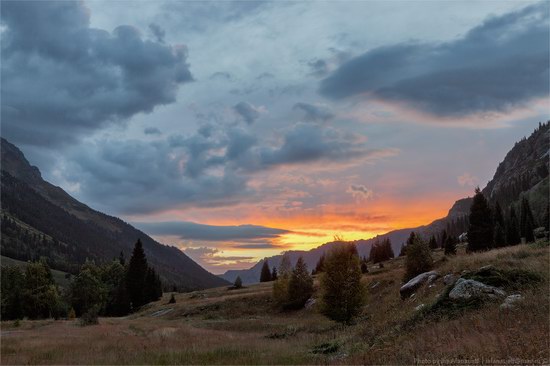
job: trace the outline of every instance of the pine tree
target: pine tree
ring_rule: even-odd
[[[453,236],[448,236],[445,244],[444,253],[446,255],[455,255],[456,253],[456,241]]]
[[[533,215],[530,207],[529,202],[526,197],[523,197],[521,204],[520,229],[520,233],[521,237],[525,239],[528,242],[534,242],[534,237],[533,231],[535,228],[535,223]]]
[[[125,266],[125,261],[126,263],[123,251],[121,251],[119,255],[119,263],[123,266]]]
[[[314,270],[314,273],[317,274],[321,273],[325,270],[323,269],[325,258],[325,253],[323,253],[319,259]]]
[[[145,280],[147,273],[148,266],[147,261],[140,238],[135,245],[132,256],[130,259],[128,266],[126,279],[128,294],[131,304],[132,309],[134,310],[145,304],[147,300],[144,294]]]
[[[429,246],[431,250],[437,249],[438,246],[437,243],[436,239],[434,235],[433,234],[430,238],[429,242]]]
[[[303,257],[300,256],[290,278],[288,286],[288,299],[285,305],[285,309],[298,309],[302,308],[313,293],[313,281]]]
[[[400,250],[399,257],[405,256],[406,254],[406,244],[404,243],[403,242]]]
[[[336,247],[328,253],[325,262],[325,271],[321,277],[321,286],[322,296],[321,300],[322,310],[325,315],[334,320],[342,322],[348,322],[354,317],[359,314],[364,303],[365,297],[365,288],[361,281],[362,273],[361,275],[360,263],[356,248],[348,248],[344,245]]]
[[[237,278],[235,280],[234,285],[233,287],[237,289],[243,288],[242,287],[242,281],[240,277],[241,276],[237,276]]]
[[[493,237],[494,227],[492,217],[491,210],[486,199],[478,187],[475,189],[475,195],[470,210],[470,214],[469,218],[470,224],[468,232],[468,251],[477,251],[490,249],[493,245]]]
[[[274,266],[272,270],[271,276],[271,280],[274,281],[276,281],[278,278],[277,268]]]
[[[433,261],[428,244],[413,232],[410,236],[407,242],[407,253],[405,263],[406,270],[404,280],[407,281],[420,274],[431,270],[433,266]]]
[[[361,273],[364,274],[369,273],[367,263],[368,262],[366,257],[362,257],[360,263]]]
[[[440,247],[443,248],[445,247],[445,244],[447,240],[447,231],[445,230],[443,230],[440,239]]]
[[[507,245],[515,245],[520,243],[519,225],[515,210],[513,206],[510,207],[509,219],[507,220],[506,231],[506,241]]]
[[[505,222],[501,207],[498,200],[495,205],[494,212],[494,223],[493,242],[496,247],[501,247],[506,244],[505,233]]]
[[[271,275],[271,273],[268,262],[267,260],[264,260],[263,265],[261,270],[260,281],[261,282],[268,282],[272,280]]]
[[[287,275],[290,275],[292,271],[292,263],[291,265],[290,257],[288,253],[284,253],[282,257],[281,262],[279,266],[279,277]]]

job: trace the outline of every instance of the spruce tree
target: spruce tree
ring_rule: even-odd
[[[284,308],[288,309],[297,309],[302,308],[313,293],[313,281],[303,257],[300,256],[293,271],[288,284],[288,298]]]
[[[321,277],[321,290],[322,294],[321,299],[322,310],[325,315],[334,320],[342,322],[348,322],[354,317],[359,314],[364,303],[365,297],[365,288],[361,281],[362,276],[360,266],[360,261],[354,245],[355,251],[345,245],[341,245],[336,247],[329,252],[325,260],[325,271]]]
[[[456,253],[456,241],[453,236],[448,236],[446,240],[444,251],[444,254],[447,255],[455,255]]]
[[[406,270],[404,280],[407,281],[420,274],[431,270],[433,266],[433,261],[428,244],[413,232],[407,242],[407,252],[405,262]]]
[[[264,260],[263,265],[261,270],[260,281],[261,282],[268,282],[272,280],[271,273],[268,262],[267,260]]]
[[[406,254],[406,244],[404,243],[403,242],[400,250],[399,257],[405,256]]]
[[[437,249],[438,245],[437,246],[437,241],[434,235],[433,234],[430,238],[429,242],[429,246],[431,250]]]
[[[136,243],[131,257],[128,266],[126,279],[128,294],[133,311],[148,302],[147,301],[144,291],[145,284],[148,267],[147,261],[140,238]]]
[[[319,259],[314,270],[314,273],[317,274],[322,273],[324,269],[323,269],[325,258],[325,253],[323,253]]]
[[[535,223],[533,215],[527,198],[523,196],[521,203],[520,229],[520,236],[526,239],[527,242],[534,242],[534,237],[533,231],[535,228]]]
[[[494,223],[493,242],[496,247],[501,247],[506,244],[505,233],[505,222],[501,207],[497,200],[495,205],[494,212]]]
[[[445,247],[445,244],[447,240],[447,231],[445,230],[443,230],[440,239],[440,247],[443,248]]]
[[[506,241],[507,245],[515,245],[520,243],[519,222],[513,206],[511,206],[510,209],[509,218],[506,224]]]
[[[276,281],[278,278],[277,268],[274,266],[272,270],[271,276],[271,280],[274,281]]]
[[[493,245],[493,236],[494,228],[491,210],[486,199],[478,187],[475,189],[475,195],[470,210],[469,220],[470,224],[468,232],[468,251],[478,251],[490,249]]]
[[[368,262],[366,257],[362,257],[360,263],[361,273],[364,274],[368,273],[368,267],[367,262]]]
[[[236,280],[235,278],[234,286],[232,286],[236,289],[238,289],[242,288],[242,281],[240,277],[241,276],[237,276]]]

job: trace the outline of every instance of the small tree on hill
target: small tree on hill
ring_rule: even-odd
[[[260,281],[261,282],[268,282],[272,280],[271,273],[268,262],[267,260],[264,260],[263,265],[261,270]]]
[[[429,246],[431,250],[437,249],[438,247],[437,241],[434,235],[433,234],[430,238],[429,242]]]
[[[310,274],[304,259],[300,256],[293,271],[288,284],[288,298],[285,305],[285,309],[298,309],[303,307],[308,299],[310,298],[313,292],[313,280]]]
[[[506,245],[515,245],[520,243],[519,223],[513,204],[510,208],[509,218],[506,223]]]
[[[274,266],[272,270],[271,276],[271,280],[274,281],[276,281],[278,278],[277,268]]]
[[[322,310],[325,315],[334,320],[342,322],[348,322],[354,317],[359,314],[364,303],[365,297],[365,288],[361,281],[362,276],[360,266],[360,262],[355,245],[349,244],[343,244],[332,249],[328,254],[325,260],[325,272],[321,275],[322,306]]]
[[[454,237],[452,236],[448,236],[445,244],[444,253],[446,255],[455,255],[456,253],[456,241]]]
[[[273,297],[277,305],[283,306],[286,302],[288,298],[288,292],[290,277],[292,273],[292,269],[289,256],[286,252],[282,258],[279,267],[278,275],[278,279],[274,282],[273,287]]]
[[[493,245],[493,235],[494,229],[491,210],[486,199],[478,187],[475,189],[475,195],[470,209],[469,222],[470,223],[468,233],[468,251],[477,251],[490,249]]]
[[[506,244],[505,233],[505,222],[501,207],[497,200],[497,203],[495,204],[494,213],[494,223],[493,242],[495,246],[500,247],[504,246]]]
[[[241,276],[237,276],[237,278],[235,280],[234,285],[233,287],[237,289],[243,288],[242,287],[242,281],[240,277]]]
[[[361,273],[364,274],[368,273],[369,272],[367,263],[368,261],[366,257],[362,257],[360,263]]]
[[[521,237],[526,239],[527,242],[534,242],[534,237],[533,231],[535,228],[535,221],[530,207],[529,202],[525,196],[522,198],[521,205],[520,228],[520,233]]]
[[[406,244],[404,243],[403,242],[399,253],[399,257],[405,256],[406,254]]]
[[[410,236],[407,242],[407,253],[405,263],[406,270],[404,280],[407,281],[416,276],[432,269],[433,265],[433,261],[428,244],[413,232]]]
[[[447,231],[445,230],[443,230],[440,237],[440,247],[443,248],[445,247],[445,244],[447,240]]]
[[[324,267],[325,255],[324,252],[319,259],[314,270],[314,274],[318,274],[323,272],[324,271]]]

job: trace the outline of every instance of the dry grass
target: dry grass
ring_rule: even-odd
[[[502,311],[492,302],[478,309],[470,309],[460,316],[448,319],[426,317],[416,320],[415,306],[432,303],[445,288],[440,279],[432,288],[424,287],[412,299],[400,300],[399,293],[404,264],[402,257],[391,261],[382,269],[373,269],[363,278],[368,287],[368,300],[363,314],[353,326],[342,326],[327,319],[313,309],[294,312],[279,312],[271,301],[271,284],[265,283],[231,291],[221,288],[186,294],[176,294],[176,304],[168,304],[169,294],[137,314],[124,318],[102,318],[97,326],[79,327],[76,321],[23,321],[16,329],[11,322],[2,322],[1,364],[365,364],[410,364],[422,359],[439,360],[465,359],[473,362],[477,360],[525,360],[527,364],[541,360],[548,364],[549,269],[549,247],[541,248],[523,245],[468,256],[460,250],[458,256],[445,261],[441,252],[435,254],[438,272],[459,274],[465,270],[473,271],[489,263],[502,270],[521,269],[539,274],[543,281],[524,287],[519,291],[526,299],[513,310]],[[168,309],[158,317],[151,315]]]

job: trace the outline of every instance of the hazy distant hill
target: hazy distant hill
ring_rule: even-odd
[[[549,176],[550,122],[540,125],[528,138],[524,138],[516,143],[499,165],[493,178],[482,191],[493,203],[497,201],[504,207],[517,203],[522,194],[529,197],[535,218],[540,224],[545,210],[548,206]],[[401,246],[413,230],[425,237],[438,234],[450,224],[468,215],[472,199],[468,197],[456,201],[445,217],[424,226],[395,230],[368,240],[359,240],[355,242],[360,256],[368,256],[371,248],[376,240],[390,238],[395,255],[399,253]],[[244,283],[254,283],[259,281],[262,263],[261,261],[249,269],[228,271],[220,277],[232,282],[240,275]],[[322,254],[336,243],[330,242],[308,251],[289,251],[293,265],[301,254],[303,256],[309,268],[313,268]],[[282,257],[282,255],[267,258],[271,268],[278,265]]]
[[[62,189],[43,180],[37,167],[31,166],[22,153],[17,147],[1,138],[1,189],[2,211],[2,234],[1,247],[2,255],[21,260],[26,260],[47,257],[51,266],[57,269],[72,272],[88,258],[98,261],[110,260],[118,256],[121,250],[128,259],[137,239],[142,240],[148,259],[166,281],[183,289],[199,289],[219,286],[227,284],[224,280],[206,271],[177,248],[160,244],[144,233],[119,219],[94,210],[73,198]]]

